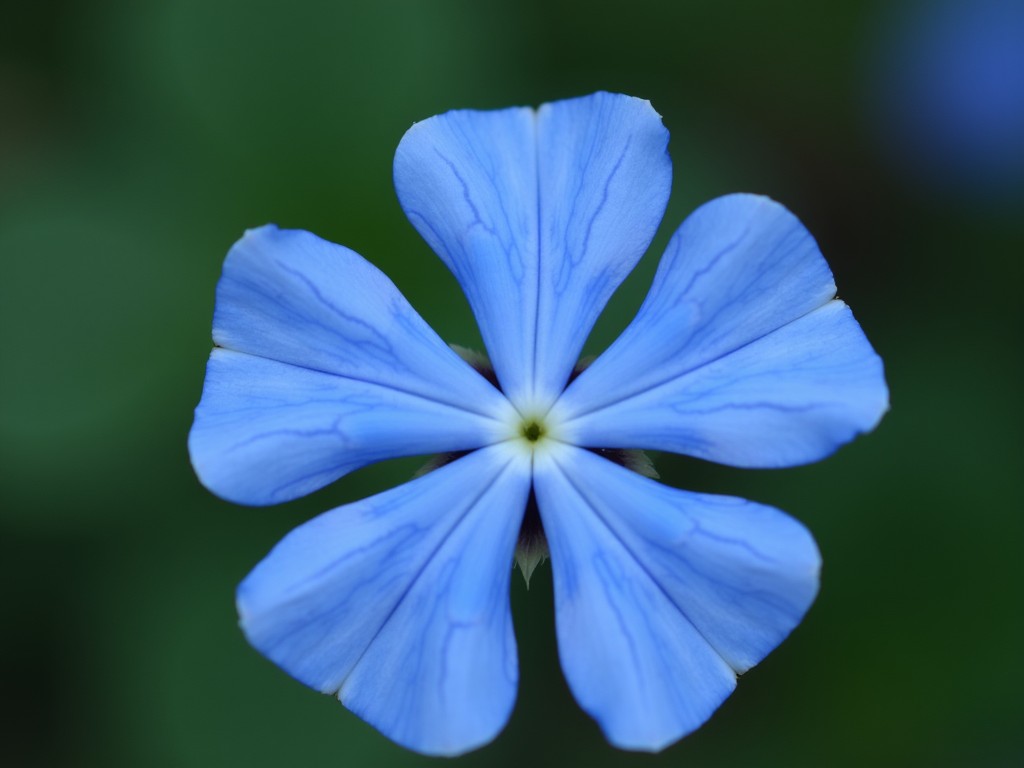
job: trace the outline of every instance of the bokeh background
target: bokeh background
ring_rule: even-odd
[[[697,204],[732,190],[768,193],[797,213],[819,240],[845,297],[886,363],[893,408],[877,430],[815,466],[768,472],[734,470],[663,454],[653,456],[665,482],[676,486],[739,495],[779,506],[807,523],[826,560],[819,600],[790,639],[753,671],[706,726],[656,757],[614,751],[571,699],[557,664],[549,566],[538,569],[529,593],[516,576],[512,596],[521,660],[520,696],[509,726],[493,744],[459,760],[466,766],[863,766],[1021,765],[1022,738],[1022,382],[1020,285],[1024,252],[1020,99],[1024,69],[984,35],[1015,29],[1012,22],[933,21],[938,3],[685,0],[578,1],[42,0],[5,3],[0,31],[0,699],[0,764],[7,766],[416,766],[434,762],[394,746],[331,699],[297,685],[248,647],[236,626],[233,587],[285,532],[317,512],[400,483],[422,462],[416,459],[367,468],[298,503],[265,509],[240,508],[216,499],[195,482],[184,446],[209,354],[214,288],[225,252],[245,228],[271,221],[349,245],[383,269],[447,341],[478,346],[479,336],[455,282],[404,219],[390,186],[393,149],[411,122],[453,108],[530,104],[607,89],[650,98],[670,129],[676,181],[667,216],[650,253],[615,298],[587,346],[596,353],[631,319],[671,232]],[[981,37],[964,45],[950,29]]]

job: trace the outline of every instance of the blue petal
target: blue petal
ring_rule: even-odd
[[[556,620],[561,662],[570,686],[580,705],[598,721],[610,741],[621,748],[659,750],[700,726],[735,688],[735,675],[757,663],[797,625],[815,597],[820,560],[812,537],[799,523],[775,509],[732,498],[695,494],[668,488],[579,448],[560,446],[538,460],[535,469],[536,495],[550,547],[555,582]]]
[[[474,413],[388,387],[219,348],[211,353],[203,394],[189,438],[191,460],[203,485],[233,502],[258,505],[282,502],[305,495],[368,463],[395,457],[472,449],[500,439],[505,425]]]
[[[640,393],[587,414],[562,426],[562,436],[577,445],[668,450],[735,466],[765,468],[791,466],[818,460],[863,432],[873,429],[887,408],[888,398],[881,363],[845,303],[836,300],[729,354]]]
[[[224,348],[389,387],[482,414],[501,413],[505,403],[499,392],[450,349],[414,310],[387,277],[355,252],[305,232],[267,226],[248,231],[232,248],[225,261],[223,275],[218,285],[213,328],[214,342]]]
[[[529,466],[524,457],[512,457],[505,446],[493,446],[476,452],[395,489],[363,501],[330,511],[289,533],[238,587],[238,604],[242,628],[253,645],[292,676],[323,693],[336,694],[345,705],[400,745],[429,754],[458,754],[490,741],[506,723],[514,702],[518,671],[509,603],[513,550],[529,490]]]
[[[663,214],[671,184],[671,165],[666,150],[668,135],[648,101],[599,92],[591,96],[543,105],[537,112],[524,108],[493,112],[455,111],[415,124],[403,138],[395,157],[395,184],[401,204],[412,223],[453,272],[467,294],[504,392],[522,412],[546,412],[568,379],[583,344],[603,306],[649,245]]]
[[[586,446],[661,448],[738,466],[775,467],[804,463],[822,458],[859,433],[872,429],[887,409],[888,397],[881,363],[845,304],[832,298],[836,292],[828,267],[806,229],[782,206],[760,196],[734,195],[711,201],[688,218],[672,240],[648,296],[636,319],[615,343],[572,383],[550,415],[565,440]]]
[[[203,394],[190,437],[190,452],[198,476],[212,491],[230,500],[254,504],[277,503],[309,493],[353,469],[384,458],[474,448],[501,439],[515,411],[500,393],[440,340],[385,276],[354,252],[300,231],[284,231],[269,226],[249,231],[229,252],[217,290],[213,337],[221,348],[211,355]]]

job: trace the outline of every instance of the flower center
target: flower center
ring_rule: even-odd
[[[559,424],[557,419],[553,420],[546,415],[535,410],[526,414],[516,413],[506,424],[504,435],[509,442],[509,447],[516,451],[523,452],[533,457],[539,453],[546,453],[552,450],[556,450],[561,446]]]
[[[520,427],[520,434],[529,441],[534,443],[540,440],[546,431],[542,423],[535,419],[528,419],[523,422]]]

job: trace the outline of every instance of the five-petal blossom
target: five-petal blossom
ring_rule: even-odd
[[[296,499],[371,461],[444,452],[458,457],[390,491],[325,513],[288,534],[239,586],[241,626],[253,646],[299,681],[332,695],[396,742],[427,754],[457,754],[481,746],[501,731],[514,705],[518,669],[509,598],[513,558],[526,507],[535,502],[552,555],[559,654],[570,689],[617,747],[658,750],[701,725],[733,690],[737,675],[760,661],[799,623],[818,591],[819,552],[807,529],[778,510],[748,501],[676,490],[642,476],[593,449],[663,449],[741,467],[780,467],[816,461],[878,422],[888,405],[882,365],[845,304],[836,299],[832,276],[812,237],[791,213],[766,197],[738,194],[716,199],[696,210],[673,236],[643,307],[618,340],[578,376],[574,371],[582,346],[607,300],[649,246],[667,205],[671,176],[666,130],[648,101],[599,93],[532,109],[450,112],[413,125],[399,145],[393,170],[398,196],[409,219],[458,279],[479,323],[497,387],[438,337],[383,274],[354,252],[309,234],[267,226],[249,231],[229,252],[217,290],[213,351],[190,439],[192,461],[203,484],[230,501],[260,505]]]

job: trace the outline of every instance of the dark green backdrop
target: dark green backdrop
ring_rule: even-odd
[[[225,252],[245,228],[269,222],[307,229],[353,248],[384,269],[446,340],[473,346],[479,338],[457,285],[405,221],[391,188],[391,154],[411,122],[451,108],[529,104],[606,89],[650,98],[670,129],[676,180],[669,210],[652,251],[613,301],[588,346],[599,352],[637,308],[670,233],[695,205],[727,191],[761,192],[786,203],[816,235],[845,297],[886,363],[894,406],[878,430],[817,465],[774,473],[732,470],[661,454],[653,458],[668,484],[744,496],[779,506],[805,522],[817,537],[825,560],[820,598],[794,636],[740,682],[739,689],[703,729],[656,757],[614,751],[571,701],[554,650],[550,568],[541,566],[528,593],[517,576],[512,596],[521,660],[520,696],[510,724],[496,742],[460,761],[476,766],[592,766],[1011,765],[1021,758],[1022,392],[1019,289],[1024,242],[1021,199],[984,201],[957,188],[916,183],[893,161],[872,111],[872,50],[883,2],[636,0],[618,5],[564,0],[483,1],[44,0],[5,4],[0,29],[0,616],[0,763],[6,766],[419,766],[429,761],[394,746],[333,701],[293,682],[249,648],[234,624],[233,587],[283,533],[315,513],[401,482],[420,462],[395,462],[358,472],[308,499],[272,509],[246,509],[217,500],[196,483],[184,444],[204,375],[215,284]]]

